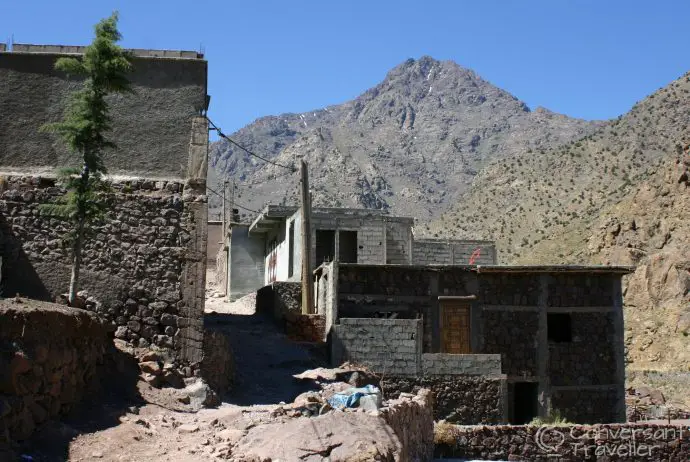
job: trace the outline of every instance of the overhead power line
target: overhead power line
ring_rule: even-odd
[[[259,155],[251,151],[227,136],[222,132],[220,128],[215,125],[208,117],[206,117],[212,129],[216,131],[218,135],[245,152],[251,155],[273,165],[290,170],[290,171],[294,173],[298,170],[293,166],[289,166],[278,163],[266,158]]]
[[[249,212],[256,213],[261,213],[261,212],[250,209],[242,205],[235,202],[234,201],[234,206],[238,207]],[[215,194],[219,197],[223,197],[224,196],[211,188],[207,186],[207,190]]]

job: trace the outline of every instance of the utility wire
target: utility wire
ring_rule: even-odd
[[[251,209],[250,209],[235,202],[234,205],[244,210],[254,213],[262,213]],[[207,186],[207,190],[215,194],[219,197],[223,197],[222,195],[211,188]]]
[[[219,136],[225,139],[232,144],[236,146],[245,152],[266,162],[282,168],[288,169],[293,173],[298,170],[293,166],[289,166],[277,163],[259,155],[251,151],[230,138],[222,132],[220,128],[218,127],[206,116],[211,128],[217,132]]]

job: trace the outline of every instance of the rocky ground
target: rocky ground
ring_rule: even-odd
[[[160,462],[174,460],[180,462],[227,460],[239,462],[274,460],[322,460],[329,455],[332,460],[400,460],[400,442],[375,410],[344,411],[330,409],[325,400],[336,392],[355,385],[362,385],[367,373],[354,374],[350,371],[318,369],[299,378],[292,376],[321,365],[321,353],[289,341],[270,320],[263,319],[255,313],[253,296],[247,297],[231,304],[216,296],[215,287],[211,283],[207,292],[207,322],[212,328],[231,331],[237,370],[233,391],[223,398],[222,404],[216,408],[198,410],[193,392],[169,388],[155,388],[142,378],[130,395],[115,393],[104,401],[88,402],[66,421],[46,424],[25,444],[21,452],[23,461],[141,461]],[[191,401],[185,398],[185,393],[191,394]],[[364,458],[348,459],[359,454]]]

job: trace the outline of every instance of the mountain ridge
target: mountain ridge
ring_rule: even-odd
[[[434,218],[449,207],[460,193],[469,187],[477,173],[491,160],[512,155],[520,150],[554,145],[586,135],[602,123],[578,120],[543,109],[532,111],[516,97],[484,80],[473,71],[449,61],[438,61],[426,56],[417,60],[409,59],[389,71],[381,82],[350,101],[307,112],[262,117],[230,136],[247,148],[279,163],[294,167],[304,156],[309,162],[315,205],[379,208],[425,220]],[[280,203],[297,202],[297,176],[287,176],[278,166],[266,165],[223,141],[212,144],[210,154],[213,181],[221,177],[235,177],[239,189],[237,202],[256,211],[267,202]]]

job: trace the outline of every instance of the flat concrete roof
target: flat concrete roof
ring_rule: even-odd
[[[457,269],[479,273],[596,273],[619,274],[628,274],[635,271],[635,267],[629,266],[577,265],[402,265],[380,264],[369,264],[339,263],[339,267],[359,267],[363,268],[368,267],[386,269],[386,268],[397,269],[423,269],[439,271]]]
[[[85,46],[72,45],[30,44],[26,44],[14,43],[9,53],[33,53],[56,54],[83,54]],[[204,59],[204,54],[195,51],[183,50],[166,50],[144,49],[125,49],[138,57],[172,58],[181,59]],[[5,51],[5,47],[0,47],[0,51]]]

